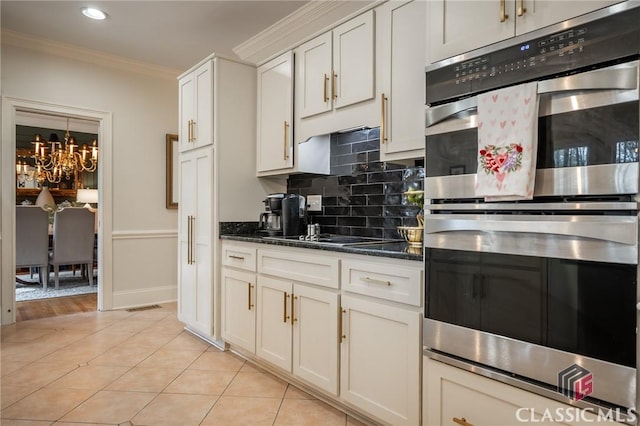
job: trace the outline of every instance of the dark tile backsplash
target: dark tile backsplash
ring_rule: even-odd
[[[416,218],[419,208],[408,203],[402,193],[410,188],[422,189],[424,176],[423,160],[417,161],[414,167],[387,162],[380,162],[379,139],[379,128],[336,134],[331,135],[330,175],[326,176],[303,174],[290,176],[288,182],[288,192],[304,195],[322,195],[323,212],[309,212],[310,223],[319,223],[323,233],[329,233],[386,238],[400,238],[396,231],[397,226],[417,226]]]

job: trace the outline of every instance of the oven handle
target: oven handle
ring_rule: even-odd
[[[611,68],[582,73],[538,82],[538,94],[547,94],[581,90],[631,90],[638,89],[638,67],[636,63],[633,67]],[[468,98],[434,107],[427,107],[425,111],[425,117],[426,129],[455,115],[465,111],[477,110],[477,95]]]
[[[507,232],[521,234],[544,234],[594,239],[610,242],[632,245],[637,245],[637,217],[599,216],[568,216],[510,215],[463,215],[438,214],[434,215],[426,215],[424,219],[425,234],[435,234],[447,232],[466,231],[489,232]]]

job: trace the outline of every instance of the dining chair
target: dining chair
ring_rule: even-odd
[[[48,231],[48,212],[36,206],[16,206],[16,268],[31,267],[37,267],[39,274],[39,281],[42,282],[44,290],[47,290],[48,278],[47,268],[48,264],[49,240]]]
[[[95,221],[93,213],[82,207],[69,207],[54,213],[53,234],[53,241],[52,250],[49,255],[49,265],[53,266],[55,283],[55,288],[59,289],[59,269],[60,265],[86,265],[89,284],[93,286],[94,237],[95,239],[94,226]]]

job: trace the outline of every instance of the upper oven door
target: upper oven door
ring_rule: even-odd
[[[638,144],[640,129],[639,94],[639,63],[635,61],[602,69],[538,82],[538,92],[540,96],[536,185],[534,196],[593,194],[634,194],[638,192]],[[477,166],[477,96],[426,109],[426,173],[425,196],[432,199],[451,198],[474,198]]]

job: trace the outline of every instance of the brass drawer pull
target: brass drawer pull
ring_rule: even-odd
[[[234,259],[240,260],[244,260],[245,258],[241,256],[231,255],[230,255],[227,257]]]
[[[390,286],[392,285],[391,281],[386,280],[388,281],[383,280],[375,279],[368,277],[361,277],[360,280],[365,282]]]
[[[456,423],[463,426],[472,426],[474,425],[470,423],[466,421],[466,420],[463,416],[463,418],[452,417],[454,418],[452,420]]]

